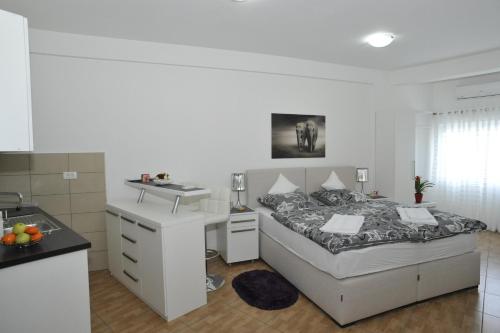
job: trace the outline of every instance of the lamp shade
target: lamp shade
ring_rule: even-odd
[[[356,171],[356,181],[359,182],[368,182],[368,168],[357,168]]]
[[[245,181],[245,174],[243,173],[234,173],[231,175],[232,183],[232,190],[235,191],[244,191],[246,190]]]

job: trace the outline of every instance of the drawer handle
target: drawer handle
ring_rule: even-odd
[[[231,233],[236,233],[247,232],[256,230],[256,228],[252,228],[248,229],[236,230],[231,231]]]
[[[123,216],[122,215],[122,219],[132,224],[135,224],[135,221],[132,220]]]
[[[246,220],[231,221],[232,224],[240,223],[249,222],[253,222],[257,220],[255,219],[244,219]]]
[[[122,233],[121,237],[126,240],[134,244],[136,244],[137,241],[130,238],[123,234]]]
[[[123,270],[123,272],[124,274],[135,282],[137,283],[140,280],[136,278],[125,270]]]
[[[107,213],[113,216],[118,217],[118,214],[110,211],[108,210],[106,210]]]
[[[156,232],[156,229],[149,227],[140,223],[138,223],[138,226],[142,228],[152,232]]]
[[[123,256],[128,259],[134,263],[136,263],[139,261],[135,259],[130,256],[124,252],[122,252],[122,256]]]

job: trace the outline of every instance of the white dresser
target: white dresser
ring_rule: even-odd
[[[172,320],[207,303],[206,288],[204,225],[203,216],[197,213],[180,211],[175,215],[171,214],[171,205],[163,203],[145,201],[138,205],[134,199],[111,200],[107,205],[106,222],[108,247],[109,267],[110,273],[164,318],[168,320]]]

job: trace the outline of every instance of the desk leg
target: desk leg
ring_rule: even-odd
[[[143,199],[145,194],[145,190],[143,189],[141,189],[137,202],[138,204],[143,202]]]
[[[175,202],[172,210],[172,214],[175,215],[177,212],[178,207],[181,196],[177,195],[179,196],[176,196]]]

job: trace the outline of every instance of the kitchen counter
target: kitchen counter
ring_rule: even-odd
[[[10,217],[33,214],[37,213],[45,215],[57,224],[61,229],[53,231],[51,234],[45,234],[43,239],[39,244],[26,248],[22,248],[0,245],[0,268],[4,268],[13,266],[60,255],[91,248],[90,242],[56,219],[37,207],[23,207],[19,212],[14,209],[7,209],[8,215]]]

